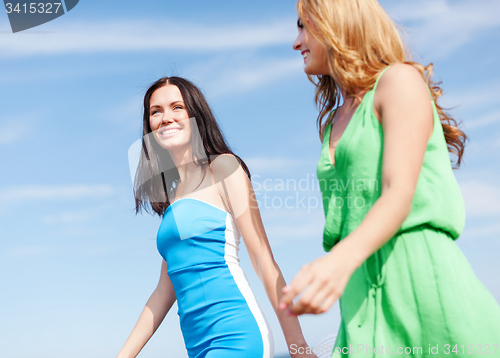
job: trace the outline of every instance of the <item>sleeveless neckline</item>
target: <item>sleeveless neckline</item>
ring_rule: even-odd
[[[328,148],[327,153],[329,161],[330,166],[335,170],[336,170],[337,157],[337,153],[341,143],[350,128],[354,118],[359,109],[362,105],[365,98],[368,93],[369,92],[367,92],[353,114],[337,143],[334,153],[335,165],[334,163],[331,156],[330,149],[330,143],[331,131],[333,123],[332,122],[328,125],[327,136],[326,134],[327,139],[326,143]]]
[[[168,210],[173,204],[183,200],[193,200],[198,202],[203,203],[212,207],[218,210],[227,214],[231,214],[230,213],[214,205],[202,200],[194,198],[188,197],[184,197],[186,198],[180,198],[176,200],[169,205],[166,210]]]
[[[333,122],[329,123],[327,127],[327,133],[325,133],[326,141],[324,137],[323,143],[327,142],[327,155],[329,164],[333,170],[337,170],[337,152],[341,147],[340,145],[346,135],[349,131],[352,126],[352,122],[355,121],[357,112],[364,106],[369,95],[374,94],[380,79],[385,72],[390,66],[387,66],[382,70],[377,78],[373,88],[369,91],[366,92],[358,106],[352,115],[347,125],[337,143],[334,154],[335,164],[332,160],[330,149],[330,143],[331,131]],[[334,112],[337,108],[333,110]]]
[[[325,226],[323,234],[323,247],[327,252],[339,241],[351,233],[361,222],[368,211],[380,196],[383,171],[384,128],[373,112],[373,100],[376,87],[372,90],[367,92],[358,107],[353,115],[361,118],[352,118],[338,142],[334,156],[336,161],[334,167],[330,157],[329,144],[331,133],[331,125],[326,126],[320,158],[317,165],[317,176],[322,194],[323,206],[325,217]],[[440,118],[434,102],[430,96],[433,109],[433,130],[427,142],[425,153],[413,199],[411,212],[401,226],[398,232],[403,232],[423,224],[427,224],[448,233],[455,239],[459,236],[463,228],[465,215],[461,194],[451,168],[449,153],[442,128]]]

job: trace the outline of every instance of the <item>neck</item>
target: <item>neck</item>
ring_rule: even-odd
[[[344,108],[351,108],[351,107],[360,103],[360,101],[357,97],[347,96],[347,92],[345,88],[341,88],[339,89],[343,99],[343,105],[341,105],[346,107]],[[362,98],[367,91],[357,91],[356,95],[361,97]]]
[[[344,88],[340,88],[340,91],[342,96],[343,102],[342,107],[346,108],[350,108],[351,107],[356,103],[357,99],[354,97],[347,96],[347,92]]]
[[[190,145],[188,148],[181,150],[178,149],[174,150],[169,150],[169,152],[175,165],[177,169],[179,174],[179,178],[181,182],[185,182],[188,177],[199,170],[199,166],[194,163],[192,158],[192,148]]]

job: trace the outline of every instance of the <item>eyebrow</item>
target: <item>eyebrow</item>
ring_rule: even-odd
[[[180,103],[178,104],[183,104],[184,106],[184,102],[181,100],[177,100],[172,102],[171,101],[170,106]],[[154,108],[158,108],[162,106],[158,105],[155,104],[150,106],[150,110]]]
[[[176,100],[178,101],[174,101],[170,103],[170,105],[179,104],[177,103],[183,104],[185,103],[181,100]]]

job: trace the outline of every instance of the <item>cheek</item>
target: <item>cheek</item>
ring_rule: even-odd
[[[179,120],[179,122],[183,128],[184,131],[190,133],[192,128],[193,122],[193,120],[188,117],[186,113],[186,116]]]
[[[183,130],[187,139],[190,139],[191,138],[192,130],[192,126],[190,124],[186,124],[188,125],[185,125]]]
[[[154,131],[158,129],[160,125],[161,121],[161,120],[158,115],[158,117],[150,117],[149,123],[150,125],[151,130]]]
[[[326,63],[327,59],[326,52],[322,45],[317,43],[315,47],[314,48],[314,55],[315,61],[317,61],[319,63]]]

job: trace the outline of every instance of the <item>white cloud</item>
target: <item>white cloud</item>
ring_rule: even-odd
[[[383,2],[389,14],[400,22],[416,22],[410,25],[408,31],[410,35],[410,43],[415,44],[419,50],[431,54],[432,58],[445,57],[461,46],[473,41],[479,33],[492,28],[500,26],[500,2],[494,0],[470,1],[427,0],[423,1],[413,1]]]
[[[267,226],[267,232],[273,242],[285,242],[291,240],[316,240],[321,242],[322,238],[324,224],[324,220],[306,221],[301,221],[291,220],[289,210],[281,219],[282,219],[281,225],[277,224],[272,224]],[[305,212],[301,216],[302,220],[304,219]]]
[[[30,129],[30,127],[27,123],[23,122],[16,122],[12,121],[4,124],[0,127],[0,145],[6,145],[11,144],[15,142],[25,136]]]
[[[119,102],[111,103],[97,113],[105,121],[109,122],[128,132],[133,131],[138,135],[142,134],[143,97],[145,95],[141,94],[137,94]]]
[[[280,173],[291,168],[295,170],[297,166],[305,164],[303,160],[278,157],[251,157],[244,159],[249,168],[252,173],[259,174]]]
[[[481,135],[487,131],[491,133],[492,127],[500,123],[500,97],[497,95],[500,90],[500,84],[498,81],[493,83],[483,82],[479,82],[473,85],[468,85],[464,88],[454,90],[450,87],[450,93],[445,93],[445,95],[439,99],[441,106],[463,125],[463,129],[468,135],[470,130]]]
[[[484,239],[489,238],[498,238],[500,235],[500,223],[490,223],[492,224],[481,225],[470,228],[466,226],[462,234],[461,233],[461,238],[468,240]]]
[[[50,250],[46,247],[34,245],[30,245],[32,246],[21,246],[10,248],[6,250],[5,251],[5,255],[8,257],[17,259],[20,258],[28,258],[42,255],[47,253]]]
[[[82,223],[87,222],[93,218],[94,216],[92,212],[64,212],[64,213],[45,215],[42,218],[42,223],[48,225],[57,224],[61,224]]]
[[[0,44],[0,57],[30,56],[43,54],[50,55],[73,53],[161,50],[204,51],[215,51],[237,49],[246,49],[283,44],[291,45],[296,35],[295,18],[282,18],[270,23],[211,26],[207,25],[172,21],[165,18],[163,27],[155,21],[143,20],[119,20],[103,22],[77,22],[65,24],[64,31],[59,31],[57,23],[44,26],[50,31],[40,32],[26,32],[19,36],[3,35]],[[410,34],[410,42],[425,52],[431,52],[433,57],[444,57],[461,46],[472,41],[482,31],[500,26],[500,2],[493,0],[484,0],[479,3],[470,1],[424,0],[416,2],[382,2],[389,14],[400,22],[407,23]]]
[[[263,210],[261,204],[262,216],[268,238],[272,245],[276,248],[283,244],[289,243],[296,240],[314,242],[321,246],[324,224],[324,217],[323,210],[320,204],[309,211],[305,209],[297,209],[299,208],[290,209],[284,208]],[[307,205],[307,198],[304,204]]]
[[[466,209],[466,213],[468,217],[488,217],[500,215],[500,186],[498,185],[476,180],[472,180],[459,183],[464,200]]]
[[[238,66],[234,66],[235,62],[231,63],[224,63],[224,68],[220,68],[217,73],[223,74],[210,83],[206,92],[210,94],[210,98],[219,97],[226,94],[251,90],[257,88],[261,88],[267,84],[272,83],[285,78],[296,75],[304,76],[303,69],[303,60],[298,54],[296,57],[287,59],[279,60],[259,59],[249,63],[248,57],[245,61],[247,63],[236,62]]]
[[[471,120],[467,122],[467,127],[471,129],[474,129],[483,127],[487,127],[499,122],[500,122],[500,109],[495,111],[487,113],[487,114],[478,118],[472,119]]]
[[[100,63],[99,66],[88,66],[88,64],[75,62],[72,66],[58,66],[56,62],[51,66],[47,66],[41,72],[37,66],[22,67],[9,65],[9,69],[0,75],[0,85],[17,85],[20,83],[47,83],[53,81],[58,81],[62,80],[67,81],[76,78],[87,78],[107,76],[125,73],[129,75],[138,69],[137,64],[128,62],[112,63]],[[2,54],[0,54],[1,59]]]
[[[470,111],[473,113],[477,113],[479,109],[489,106],[494,106],[500,104],[500,98],[498,94],[500,90],[500,84],[498,81],[487,83],[489,82],[482,81],[472,85],[469,83],[464,83],[464,87],[456,90],[450,89],[450,92],[445,94],[439,98],[440,104],[446,108],[450,108],[455,111],[454,106],[457,110],[466,111]]]
[[[115,255],[122,252],[133,252],[135,255],[140,256],[150,254],[151,251],[148,252],[148,246],[154,246],[152,245],[144,245],[144,239],[140,240],[128,241],[91,242],[83,242],[78,251],[82,255],[91,257],[102,256]]]
[[[64,28],[64,32],[24,33],[20,36],[3,36],[0,45],[0,57],[14,57],[40,55],[52,55],[74,53],[132,51],[157,50],[214,51],[237,49],[245,49],[293,42],[295,35],[295,19],[278,20],[272,23],[258,25],[216,26],[207,26],[196,24],[177,23],[166,19],[164,26],[158,26],[157,22],[144,20],[138,21],[84,22],[69,24]]]
[[[0,190],[0,198],[2,203],[11,202],[17,202],[29,200],[42,200],[65,199],[97,198],[111,195],[114,191],[112,186],[101,184],[94,185],[74,185],[52,186],[31,185],[5,188]]]

